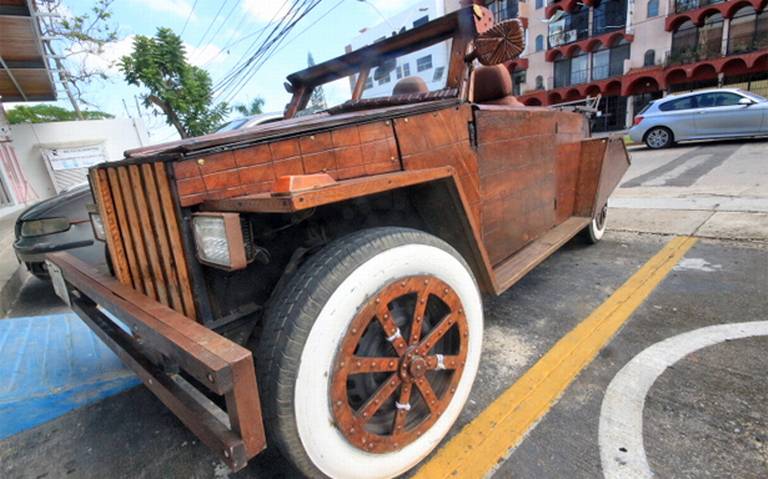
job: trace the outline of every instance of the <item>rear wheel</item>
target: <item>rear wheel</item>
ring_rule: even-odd
[[[584,229],[582,234],[585,240],[591,244],[595,244],[601,240],[605,233],[607,221],[607,204],[605,204],[592,219],[588,226]]]
[[[645,142],[648,147],[652,149],[662,149],[671,146],[674,142],[673,133],[667,127],[654,127],[646,133]]]
[[[263,395],[265,420],[273,440],[300,471],[310,477],[327,476],[337,478],[380,478],[397,476],[414,466],[438,444],[454,422],[467,399],[478,368],[482,337],[482,307],[480,294],[468,266],[454,249],[439,239],[419,231],[399,228],[368,229],[334,242],[306,262],[274,300],[266,316],[256,363]]]

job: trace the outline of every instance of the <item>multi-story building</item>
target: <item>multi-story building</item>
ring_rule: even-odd
[[[634,115],[650,101],[667,93],[727,85],[740,87],[764,94],[768,92],[768,0],[549,0],[528,0],[520,14],[528,17],[528,47],[522,58],[527,61],[520,99],[526,105],[552,105],[602,94],[600,107],[602,114],[596,125],[597,130],[614,130],[626,128]]]
[[[602,113],[593,126],[596,131],[620,130],[629,126],[635,113],[640,111],[647,103],[668,93],[729,85],[768,95],[768,0],[424,0],[386,21],[366,30],[352,42],[352,48],[357,48],[470,3],[483,4],[493,12],[497,21],[520,16],[526,29],[527,47],[521,57],[506,64],[513,76],[514,92],[524,104],[547,106],[601,96],[599,108]],[[442,88],[448,55],[447,46],[435,46],[433,51],[416,53],[398,60],[395,68],[388,68],[390,75],[373,75],[363,97],[371,97],[391,94],[393,83],[402,76],[421,75],[431,89]]]

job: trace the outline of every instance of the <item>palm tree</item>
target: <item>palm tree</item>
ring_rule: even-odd
[[[234,106],[235,110],[244,116],[248,116],[255,115],[263,113],[262,108],[264,105],[264,99],[260,97],[255,97],[250,103],[250,105],[240,104]]]

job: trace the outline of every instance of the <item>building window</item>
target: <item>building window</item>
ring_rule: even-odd
[[[538,75],[535,79],[535,89],[538,90],[542,90],[545,88],[544,85],[544,80],[542,76]]]
[[[647,5],[647,18],[650,18],[655,17],[659,15],[659,4],[658,0],[649,0],[649,1]]]
[[[698,59],[708,59],[721,56],[722,46],[723,17],[718,13],[713,13],[706,17],[703,26],[699,28],[699,36]]]
[[[610,76],[610,50],[605,48],[593,53],[592,72],[592,80],[599,80],[607,78]]]
[[[644,66],[651,66],[655,64],[655,50],[650,50],[646,51],[644,55]]]
[[[577,5],[572,13],[567,14],[560,19],[549,24],[548,31],[548,39],[550,48],[575,42],[589,36],[589,7],[586,7]]]
[[[526,71],[519,71],[512,74],[513,89],[512,94],[515,96],[520,96],[522,93],[522,84],[526,82]]]
[[[535,9],[539,9],[543,8],[544,4],[544,0],[536,0],[535,3]]]
[[[377,82],[378,85],[382,85],[390,82],[391,80],[391,76],[389,72],[387,74],[376,78]]]
[[[577,51],[571,59],[570,84],[574,85],[588,82],[588,56],[586,52]]]
[[[626,0],[603,0],[594,7],[592,27],[592,35],[598,35],[609,32],[624,29],[626,25]]]
[[[554,88],[564,87],[565,86],[570,85],[570,59],[561,58],[554,61]]]
[[[373,87],[373,79],[369,76],[366,80],[364,86],[364,91]]]
[[[542,51],[544,48],[544,40],[543,35],[537,35],[535,39],[535,51],[538,52]]]
[[[669,61],[670,64],[690,63],[696,60],[696,53],[698,41],[698,27],[690,20],[686,20],[679,28],[673,32],[672,39],[672,43]]]
[[[768,47],[768,9],[764,10],[758,15],[751,6],[744,6],[737,11],[731,20],[728,41],[728,54],[749,52]]]
[[[444,73],[445,67],[440,66],[442,67],[439,67],[435,68],[434,74],[432,80],[434,82],[440,81],[442,78]]]
[[[622,39],[614,46],[610,48],[609,71],[609,76],[619,76],[624,74],[624,61],[630,58],[630,45],[627,41]]]
[[[403,77],[407,77],[410,76],[410,67],[409,63],[404,63],[402,66]]]
[[[396,77],[398,80],[402,78],[402,66],[397,65],[399,66],[396,67]]]
[[[413,22],[413,27],[416,28],[425,24],[429,22],[429,17],[430,16],[426,15],[422,17],[421,17]]]
[[[417,59],[417,71],[419,72],[427,70],[432,68],[432,55],[428,55]]]
[[[513,0],[493,0],[491,1],[486,1],[485,5],[492,13],[496,22],[518,17],[518,8],[517,1]]]

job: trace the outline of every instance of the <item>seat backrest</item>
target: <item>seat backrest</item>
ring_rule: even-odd
[[[480,66],[474,69],[473,97],[474,103],[517,106],[524,106],[512,95],[513,85],[511,76],[507,68],[503,64],[491,66]]]
[[[405,95],[427,93],[429,92],[429,88],[423,79],[417,76],[411,76],[400,79],[394,86],[392,94],[395,95]]]

